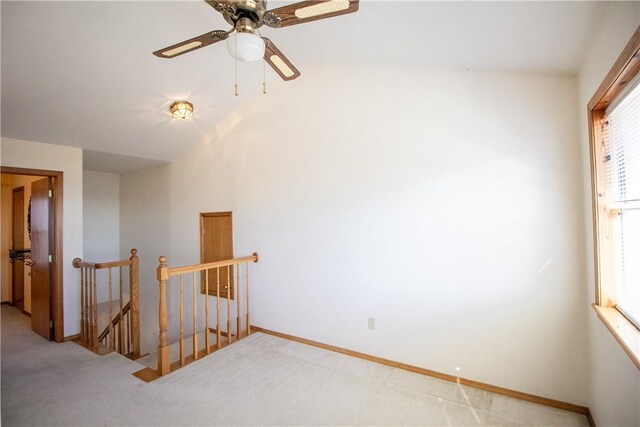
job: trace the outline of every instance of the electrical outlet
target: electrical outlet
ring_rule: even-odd
[[[375,318],[368,318],[368,329],[371,330],[375,330]]]

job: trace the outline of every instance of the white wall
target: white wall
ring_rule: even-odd
[[[249,99],[174,164],[121,175],[121,251],[135,245],[141,252],[143,351],[153,351],[157,343],[157,256],[167,254],[170,266],[199,262],[198,212],[233,210],[235,254],[242,257],[258,250],[261,262],[253,267],[252,320],[255,325],[451,374],[578,404],[586,404],[586,342],[582,196],[576,77],[380,67],[331,67],[307,63],[308,73],[293,83],[271,85],[270,94]],[[376,317],[377,331],[367,330],[367,317]]]
[[[588,132],[586,106],[640,23],[640,4],[636,2],[612,4],[594,35],[579,74],[579,102],[584,192],[585,242],[586,285],[588,290],[587,304],[595,303],[595,294],[593,258],[593,244]],[[632,362],[592,310],[588,311],[589,360],[588,375],[588,405],[598,426],[640,426],[640,373]]]
[[[84,260],[91,262],[102,262],[120,260],[119,230],[120,228],[119,185],[120,178],[118,174],[84,170],[83,175],[83,238]]]
[[[82,150],[78,148],[54,145],[2,137],[0,145],[0,165],[5,166],[60,171],[64,172],[63,179],[63,281],[64,328],[65,337],[79,332],[80,312],[79,277],[78,273],[71,263],[72,259],[76,257],[82,257],[83,246],[82,183]]]
[[[132,247],[138,248],[140,283],[140,300],[141,348],[142,353],[156,352],[158,344],[158,283],[156,279],[156,271],[158,256],[176,252],[168,250],[173,247],[169,221],[169,212],[165,205],[167,201],[168,176],[166,166],[161,166],[120,175],[120,252],[125,255]],[[185,318],[189,319],[190,314],[186,314]],[[199,262],[199,258],[191,263]]]
[[[128,250],[121,257],[119,245],[120,221],[119,185],[120,179],[119,174],[84,170],[83,175],[83,223],[84,233],[83,244],[84,260],[90,262],[105,262],[129,258]],[[109,297],[108,284],[108,273],[106,269],[96,272],[98,282],[97,299],[98,303],[108,301]],[[114,285],[112,291],[112,297],[115,301],[119,298],[118,271],[114,269]],[[128,274],[128,269],[123,269],[123,280]]]

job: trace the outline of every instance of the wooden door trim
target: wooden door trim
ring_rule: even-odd
[[[230,218],[232,234],[232,244],[233,242],[233,216],[232,211],[226,211],[222,212],[205,212],[199,214],[200,240],[200,262],[204,264],[204,240],[202,239],[203,227],[203,217],[224,217],[228,216]]]
[[[53,233],[54,243],[53,279],[52,288],[52,312],[54,324],[54,341],[59,342],[64,342],[63,287],[63,171],[58,171],[0,166],[0,173],[19,175],[29,175],[47,177],[53,177],[54,201],[53,211],[54,219],[54,229]]]
[[[587,114],[589,138],[591,183],[592,224],[594,251],[595,301],[596,305],[605,305],[601,298],[601,271],[600,266],[601,262],[599,226],[598,189],[597,164],[595,153],[599,135],[596,125],[604,118],[606,109],[612,101],[640,71],[640,26],[639,26],[600,85],[587,105]]]

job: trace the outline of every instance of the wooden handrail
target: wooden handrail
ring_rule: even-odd
[[[104,263],[100,263],[96,264],[94,268],[99,269],[113,268],[125,266],[129,266],[131,264],[131,260],[125,260],[121,261],[116,261]]]
[[[83,267],[88,268],[92,268],[97,270],[111,268],[122,267],[131,265],[131,260],[126,260],[109,262],[101,263],[94,263],[82,261],[80,258],[75,258],[73,261],[73,266],[76,268],[81,268]]]
[[[254,252],[251,256],[207,263],[180,267],[170,268],[167,267],[167,273],[169,277],[187,273],[197,272],[223,267],[246,263],[247,262],[253,262],[257,263],[259,260],[258,252]]]
[[[103,341],[105,337],[109,334],[110,330],[110,326],[115,327],[120,321],[120,315],[119,311],[111,321],[109,326],[108,324],[99,336],[98,339],[99,342]],[[130,302],[127,303],[127,304],[123,306],[123,310],[122,312],[123,318],[130,310]]]

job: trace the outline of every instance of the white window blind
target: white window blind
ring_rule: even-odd
[[[605,206],[608,213],[611,244],[610,243],[612,271],[609,280],[613,281],[616,307],[640,329],[640,86],[637,78],[620,97],[613,102],[606,112],[606,125],[603,133],[602,162],[605,193]]]

